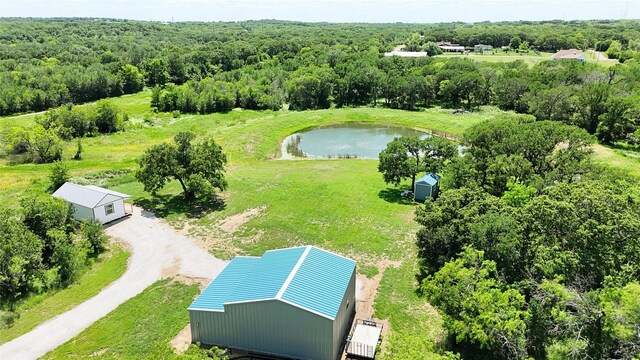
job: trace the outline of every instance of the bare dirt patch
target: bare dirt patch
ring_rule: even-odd
[[[108,350],[108,348],[104,348],[104,349],[99,350],[91,354],[90,357],[102,357]]]
[[[184,353],[189,347],[191,343],[192,338],[191,337],[190,324],[187,324],[168,344],[173,348],[175,353],[180,354]],[[201,291],[205,289],[208,284],[210,283],[211,279],[198,277],[191,277],[180,275],[175,275],[172,279],[167,285],[171,284],[175,282],[179,282],[183,283],[187,285],[198,285]]]
[[[239,214],[233,215],[228,217],[220,222],[218,226],[220,229],[227,233],[232,233],[236,232],[239,228],[253,218],[257,216],[266,209],[266,206],[262,206],[250,209],[249,209]]]
[[[130,243],[120,238],[111,236],[109,237],[113,243],[116,243],[123,247],[127,252],[131,253],[133,250],[133,248]]]
[[[230,259],[235,255],[241,253],[240,249],[234,245],[232,240],[224,236],[219,236],[209,231],[199,228],[191,227],[192,231],[190,237],[195,245],[208,252],[214,252],[215,255],[221,258]]]
[[[374,318],[374,304],[380,282],[385,271],[389,267],[397,267],[401,265],[401,261],[395,261],[384,258],[374,263],[378,270],[377,274],[371,278],[361,274],[356,274],[356,299],[356,320],[360,319],[365,320],[372,320],[383,325],[383,329],[381,334],[382,340],[382,353],[386,345],[385,337],[390,331],[390,322],[386,319],[378,319]],[[350,330],[350,334],[354,331],[356,323],[355,320]],[[346,360],[346,350],[342,355],[341,359]],[[365,260],[360,263],[366,263]]]
[[[210,283],[212,279],[200,277],[192,277],[181,275],[177,275],[172,277],[172,279],[168,284],[168,285],[176,282],[180,282],[185,284],[188,285],[198,285],[202,291],[203,290],[204,290],[209,283]]]
[[[180,354],[184,353],[188,349],[191,342],[191,337],[190,324],[187,324],[168,344],[173,348],[175,353]]]
[[[189,236],[194,243],[199,247],[209,252],[213,252],[218,257],[227,259],[242,252],[235,244],[239,241],[242,243],[253,243],[259,240],[263,233],[260,232],[248,238],[236,238],[236,233],[242,226],[252,219],[260,215],[266,208],[266,206],[259,206],[231,216],[217,222],[216,226],[212,228],[203,227],[193,222],[185,222],[179,232],[184,235]]]
[[[356,318],[359,319],[372,320],[383,324],[382,336],[383,340],[390,331],[390,323],[385,319],[377,319],[373,317],[375,299],[377,295],[380,282],[384,273],[388,267],[399,267],[402,262],[383,258],[376,263],[378,270],[378,274],[370,278],[360,274],[357,275],[357,282],[360,286],[356,293],[360,293],[356,303]],[[385,341],[382,342],[383,349],[385,345]]]
[[[164,278],[171,277],[177,274],[180,269],[181,261],[179,258],[175,258],[177,259],[174,259],[170,266],[162,269],[162,275],[160,275]]]

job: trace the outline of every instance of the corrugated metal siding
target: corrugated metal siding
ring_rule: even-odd
[[[189,310],[191,322],[192,339],[201,343],[248,350],[263,353],[303,359],[335,360],[334,351],[333,321],[325,318],[276,300],[269,300],[257,302],[225,305],[225,312],[221,313],[193,310]]]
[[[193,303],[189,309],[193,341],[225,347],[244,349],[262,353],[306,359],[321,359],[333,360],[342,354],[338,353],[356,306],[355,291],[355,261],[312,247],[300,247],[266,252],[262,258],[235,258]],[[207,309],[223,311],[206,311]]]
[[[282,296],[282,299],[332,318],[338,313],[352,274],[355,268],[355,261],[312,247]]]
[[[262,299],[274,298],[298,261],[305,249],[305,247],[292,248],[272,251],[267,251],[255,265],[243,282],[242,287],[239,287],[228,297],[227,302],[247,301]]]
[[[190,308],[199,308],[217,310],[223,311],[223,304],[233,292],[244,280],[247,274],[253,267],[260,258],[242,257],[235,257],[211,283],[206,288],[191,305]]]
[[[356,270],[355,267],[341,303],[340,308],[335,318],[333,325],[333,347],[334,351],[333,358],[338,359],[342,355],[341,346],[351,327],[351,321],[356,309],[355,286],[356,288]]]
[[[420,201],[424,201],[429,196],[430,192],[430,186],[425,184],[420,184],[416,183],[415,186],[414,192],[414,196],[415,200]]]

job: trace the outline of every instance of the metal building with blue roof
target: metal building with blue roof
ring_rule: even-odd
[[[428,173],[416,180],[414,190],[414,197],[416,201],[424,201],[428,198],[434,199],[438,196],[440,176],[434,173]]]
[[[341,349],[355,313],[355,290],[356,264],[353,260],[313,246],[305,246],[266,251],[262,257],[235,257],[189,307],[192,341],[262,354],[301,359],[322,359],[333,360],[341,357]]]

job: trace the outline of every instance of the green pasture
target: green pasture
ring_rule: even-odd
[[[464,54],[458,53],[444,53],[435,57],[454,58],[462,58],[485,62],[498,63],[517,61],[522,61],[531,66],[550,59],[553,53],[543,52],[536,53],[532,51],[525,53],[522,52],[518,53],[514,51],[506,52],[499,50],[494,52],[490,51],[486,51],[482,53],[468,53]],[[595,62],[602,66],[609,67],[618,63],[618,61],[614,59],[604,59],[598,60],[593,52],[589,51],[584,52],[588,62]]]
[[[88,358],[93,357],[125,359],[165,359],[173,357],[173,353],[168,344],[171,339],[189,322],[186,309],[193,299],[199,292],[198,285],[186,285],[182,283],[162,280],[152,285],[140,294],[124,303],[71,340],[44,356],[44,359]]]
[[[398,196],[407,183],[397,188],[385,184],[377,170],[377,160],[280,160],[280,143],[288,135],[310,127],[343,122],[373,122],[398,125],[459,135],[470,126],[501,113],[493,107],[486,107],[469,114],[455,115],[449,110],[436,108],[414,112],[375,108],[350,108],[295,112],[250,111],[236,110],[223,114],[173,116],[152,113],[149,108],[150,92],[114,98],[116,103],[128,112],[131,119],[127,131],[112,135],[83,139],[83,160],[68,162],[75,181],[102,185],[133,195],[133,202],[154,212],[178,229],[184,229],[217,256],[228,259],[236,255],[259,255],[268,249],[306,244],[317,245],[357,259],[360,273],[371,277],[379,272],[377,266],[384,258],[401,265],[384,270],[375,305],[376,316],[387,320],[392,331],[387,335],[383,358],[398,358],[404,354],[434,355],[442,334],[441,319],[429,304],[415,293],[415,232],[419,226],[413,221],[415,204]],[[111,357],[138,357],[144,350],[164,356],[168,342],[188,321],[186,308],[198,289],[179,284],[159,283],[127,302],[74,339],[48,355],[48,358],[84,357],[96,354]],[[171,183],[154,198],[132,176],[137,166],[135,160],[151,145],[170,140],[177,132],[191,130],[199,136],[213,136],[228,155],[227,177],[229,189],[215,198],[193,204],[184,203],[178,183]],[[51,165],[21,164],[19,160],[6,155],[0,161],[0,199],[11,200],[32,190],[45,190]],[[219,225],[232,216],[238,216],[252,209],[258,209],[257,215],[247,218],[232,232],[222,230]],[[32,126],[33,116],[0,118],[0,132],[14,126]],[[75,142],[67,145],[65,157],[70,158],[75,151]],[[608,156],[619,158],[619,154],[612,152]]]

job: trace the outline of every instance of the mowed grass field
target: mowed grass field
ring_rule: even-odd
[[[466,54],[454,53],[444,53],[435,57],[460,58],[470,59],[478,61],[498,63],[516,61],[520,60],[531,66],[550,59],[553,53],[543,52],[536,53],[532,51],[525,53],[517,53],[513,51],[506,53],[500,50],[494,52],[490,51],[486,51],[482,54],[478,53],[470,53]],[[614,59],[603,59],[599,60],[592,51],[586,51],[584,53],[588,62],[594,62],[602,66],[609,67],[618,63],[618,61]]]
[[[74,358],[81,359],[93,357],[124,359],[166,359],[175,357],[168,343],[181,329],[188,321],[188,315],[185,309],[190,305],[192,299],[199,291],[199,287],[195,285],[187,285],[165,279],[154,284],[137,296],[129,300],[101,319],[73,339],[44,356],[43,359],[65,359]]]
[[[70,161],[69,165],[74,176],[92,175],[100,171],[136,168],[135,159],[141,155],[145,149],[154,144],[169,140],[180,131],[192,131],[200,136],[213,136],[223,147],[228,156],[230,168],[240,164],[255,163],[278,157],[281,141],[288,135],[299,130],[320,125],[343,122],[375,122],[410,126],[415,128],[436,130],[460,135],[468,126],[495,115],[497,111],[490,108],[480,112],[466,115],[452,115],[450,110],[437,109],[415,112],[371,108],[335,109],[299,112],[234,111],[224,114],[198,115],[184,115],[176,119],[166,114],[161,115],[153,114],[149,108],[150,92],[114,98],[114,102],[130,115],[132,123],[128,131],[112,135],[82,139],[83,151],[81,161]],[[51,165],[43,164],[20,164],[19,159],[5,154],[0,161],[0,199],[18,196],[29,189],[42,187]],[[5,132],[16,126],[32,126],[36,116],[0,117],[0,132]],[[76,151],[76,144],[73,140],[67,145],[64,157],[70,159]],[[149,124],[142,122],[143,118],[149,118]]]
[[[543,61],[550,59],[552,53],[541,52],[537,54],[533,52],[523,53],[516,53],[515,51],[506,53],[498,50],[495,54],[491,51],[486,51],[483,53],[470,53],[466,54],[454,53],[444,53],[435,57],[458,58],[471,59],[473,60],[487,62],[501,62],[522,61],[531,66]]]
[[[413,220],[415,204],[400,199],[399,193],[409,182],[397,188],[385,184],[377,170],[377,160],[278,160],[281,141],[290,134],[309,127],[342,122],[373,122],[399,125],[460,135],[470,126],[501,113],[490,106],[472,114],[452,115],[451,110],[435,109],[414,112],[368,108],[333,109],[301,112],[282,111],[278,112],[234,111],[224,114],[171,116],[167,114],[153,114],[149,108],[150,92],[143,92],[113,100],[129,113],[132,123],[125,133],[82,139],[84,149],[82,161],[69,161],[72,176],[131,194],[135,203],[155,212],[178,229],[183,229],[215,255],[227,259],[237,255],[260,255],[268,249],[305,244],[317,245],[357,259],[360,273],[372,276],[380,263],[389,262],[395,264],[384,271],[375,304],[375,317],[387,320],[391,330],[385,342],[383,358],[393,359],[437,356],[433,352],[442,333],[441,319],[433,308],[415,293],[416,254],[414,235],[418,227]],[[227,178],[230,187],[213,202],[184,204],[178,183],[171,183],[155,197],[145,192],[142,185],[135,180],[136,159],[151,145],[170,140],[177,132],[191,130],[199,136],[213,136],[228,155]],[[117,309],[105,320],[94,325],[53,353],[51,357],[82,357],[95,354],[111,357],[139,357],[138,346],[140,339],[152,339],[161,353],[165,351],[168,334],[187,325],[186,307],[198,291],[177,291],[165,284],[149,290],[161,299],[170,298],[174,305],[157,307],[142,294]],[[46,188],[50,165],[14,164],[15,160],[5,156],[0,163],[0,199],[11,200],[31,190],[41,191]],[[0,132],[12,126],[33,126],[34,116],[0,118]],[[154,323],[159,311],[169,311],[170,315],[155,329],[151,326],[140,326],[126,321],[126,315],[134,312],[142,324]],[[220,225],[230,218],[239,217],[250,212],[255,215],[246,217],[234,231],[222,231]],[[75,143],[70,143],[65,154],[68,159],[75,151]],[[135,327],[140,334],[130,337],[128,327]]]

